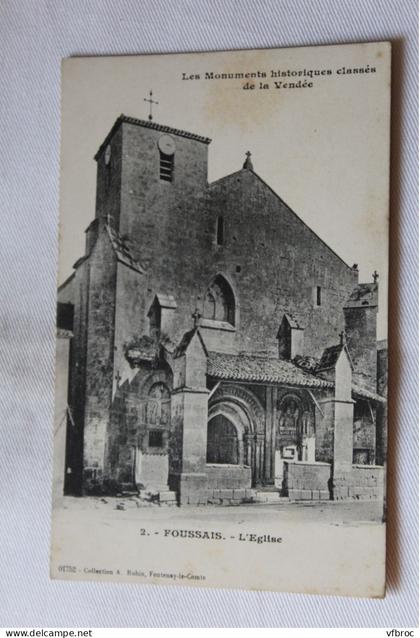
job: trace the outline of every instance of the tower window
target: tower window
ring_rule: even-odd
[[[224,241],[224,220],[222,216],[217,217],[217,224],[216,239],[217,245],[223,245]]]
[[[160,179],[164,181],[173,182],[174,160],[174,155],[166,155],[160,151]]]
[[[320,286],[316,286],[316,304],[317,306],[321,306],[321,300],[322,302],[321,295],[321,288]]]

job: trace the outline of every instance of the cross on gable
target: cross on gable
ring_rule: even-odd
[[[253,170],[253,165],[251,159],[251,152],[248,150],[245,155],[246,155],[246,158],[242,168],[246,169]]]
[[[151,122],[153,118],[153,116],[152,112],[153,104],[157,105],[160,103],[159,102],[152,99],[153,93],[151,89],[149,95],[151,97],[147,98],[144,98],[144,102],[145,101],[149,103],[149,114],[148,118]]]
[[[199,319],[201,318],[201,314],[198,310],[197,307],[191,315],[194,321],[194,326],[195,328],[198,324]]]

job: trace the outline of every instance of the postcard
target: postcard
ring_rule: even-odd
[[[60,213],[51,567],[51,578],[377,597],[385,595],[386,460],[387,446],[387,329],[391,47],[385,42],[329,46],[167,55],[73,58],[63,60]]]

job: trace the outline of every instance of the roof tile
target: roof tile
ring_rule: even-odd
[[[208,358],[208,367],[207,371],[208,375],[221,379],[225,379],[294,385],[305,387],[324,388],[333,388],[333,383],[329,381],[322,379],[301,369],[292,362],[278,359],[261,357],[253,355],[234,355],[214,352],[210,352]]]

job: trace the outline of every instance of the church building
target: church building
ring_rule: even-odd
[[[386,438],[386,356],[377,342],[378,274],[369,283],[359,283],[358,266],[349,266],[302,221],[254,169],[250,153],[238,161],[238,171],[208,183],[208,153],[210,138],[121,114],[94,156],[97,163],[96,214],[86,230],[86,253],[75,263],[73,274],[59,287],[57,352],[68,371],[63,382],[68,387],[64,491],[68,494],[114,494],[130,492],[181,505],[234,504],[270,499],[308,500],[383,499]]]

